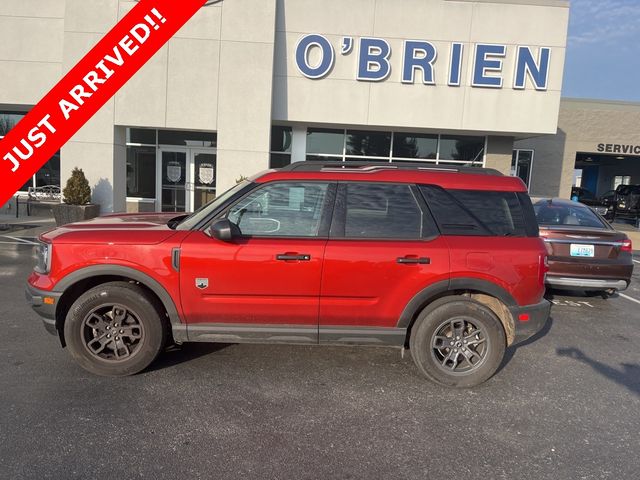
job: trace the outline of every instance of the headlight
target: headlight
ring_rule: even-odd
[[[51,267],[52,245],[51,243],[40,242],[38,246],[35,247],[36,260],[36,264],[34,270],[39,273],[44,274],[49,273]]]
[[[596,212],[601,215],[605,215],[606,214],[608,210],[607,207],[601,206],[599,206],[595,208]]]

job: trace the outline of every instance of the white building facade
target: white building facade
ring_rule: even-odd
[[[64,183],[75,166],[83,169],[93,189],[93,199],[104,211],[191,211],[240,180],[268,168],[306,160],[347,161],[356,160],[419,161],[431,164],[486,166],[521,175],[526,171],[526,158],[513,160],[514,141],[557,132],[569,9],[567,0],[211,0],[62,149],[25,187]],[[136,2],[120,0],[4,0],[0,4],[0,25],[6,36],[0,47],[0,71],[4,80],[0,93],[0,135],[10,129]]]

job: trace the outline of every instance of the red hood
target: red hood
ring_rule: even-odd
[[[168,221],[183,214],[179,213],[135,213],[133,214],[115,214],[102,216],[86,221],[65,225],[40,235],[43,240],[59,243],[114,244],[135,244],[139,245],[160,243],[176,233],[166,225]]]
[[[185,215],[182,213],[163,213],[152,212],[148,213],[143,213],[111,214],[98,217],[87,221],[70,224],[64,227],[73,228],[87,226],[93,226],[97,224],[107,225],[111,228],[135,228],[139,226],[148,226],[149,224],[158,225],[166,225],[169,220],[178,216]]]

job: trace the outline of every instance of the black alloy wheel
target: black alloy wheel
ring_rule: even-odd
[[[417,367],[426,378],[442,385],[465,388],[479,385],[491,377],[495,372],[502,361],[506,347],[506,337],[504,328],[500,320],[489,307],[467,296],[457,295],[438,299],[424,309],[418,316],[411,329],[409,341],[411,354]]]
[[[94,308],[85,318],[83,322],[83,335],[85,346],[89,353],[105,361],[116,362],[123,361],[136,355],[144,341],[144,327],[135,312],[120,304],[106,304]]]
[[[432,336],[431,347],[431,352],[435,361],[445,372],[455,375],[469,373],[479,368],[485,360],[490,347],[490,341],[484,329],[476,323],[472,317],[457,317],[440,323]]]
[[[67,315],[64,326],[64,336],[71,355],[83,368],[95,374],[109,376],[123,376],[138,373],[150,365],[164,347],[169,329],[168,321],[160,302],[141,286],[134,283],[124,282],[110,282],[95,287],[82,294],[72,305]]]

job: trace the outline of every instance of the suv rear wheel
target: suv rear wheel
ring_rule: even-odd
[[[465,297],[448,297],[437,300],[420,313],[412,329],[410,340],[410,350],[415,363],[423,375],[429,379],[443,385],[457,387],[472,387],[484,382],[494,374],[503,359],[506,343],[504,328],[495,314],[487,306]]]
[[[64,326],[65,340],[74,359],[85,369],[95,374],[109,376],[122,376],[135,374],[147,367],[157,356],[164,346],[166,333],[155,301],[139,286],[124,282],[110,282],[90,289],[76,300],[69,311]]]

